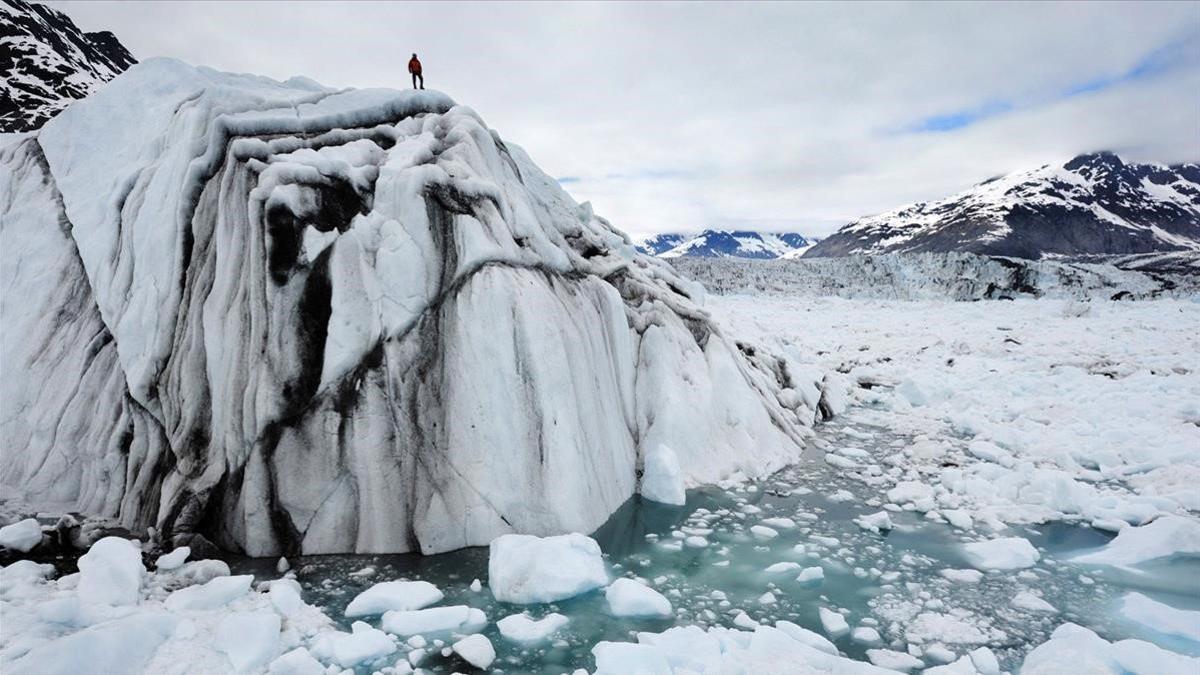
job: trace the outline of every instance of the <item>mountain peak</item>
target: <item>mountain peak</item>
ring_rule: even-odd
[[[637,245],[641,252],[665,258],[686,257],[731,257],[757,259],[773,259],[785,257],[798,257],[818,240],[796,232],[779,233],[745,230],[707,229],[699,233],[664,233],[645,239]]]
[[[1116,153],[1109,151],[1098,151],[1078,155],[1063,165],[1066,170],[1077,171],[1090,168],[1096,169],[1119,170],[1127,166]]]
[[[908,252],[942,252],[957,251],[1036,259],[1048,255],[1084,255],[1127,254],[1163,251],[1200,250],[1200,171],[1185,165],[1173,166],[1125,163],[1115,152],[1103,151],[1078,155],[1060,166],[1051,165],[991,179],[945,199],[911,205],[851,222],[807,253],[811,257]]]

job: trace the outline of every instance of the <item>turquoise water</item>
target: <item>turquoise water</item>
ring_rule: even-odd
[[[1023,575],[1014,572],[986,574],[978,584],[953,583],[939,576],[939,569],[968,567],[957,550],[966,534],[912,512],[892,513],[895,530],[877,535],[854,524],[854,517],[879,511],[880,496],[863,483],[845,479],[815,456],[768,478],[727,490],[714,487],[690,491],[686,505],[673,507],[631,498],[594,534],[616,575],[638,575],[670,599],[678,614],[672,620],[632,620],[610,616],[601,591],[557,603],[523,606],[495,602],[487,591],[487,548],[475,548],[439,555],[318,556],[292,560],[307,600],[339,620],[346,605],[358,593],[379,581],[422,578],[439,586],[447,596],[443,604],[467,604],[484,610],[491,622],[524,610],[537,618],[552,611],[567,615],[572,622],[545,644],[528,649],[503,640],[493,624],[485,632],[499,653],[494,667],[510,672],[559,673],[593,666],[590,648],[600,640],[633,640],[637,631],[661,631],[674,625],[731,626],[738,612],[764,624],[786,619],[823,634],[817,608],[845,608],[850,626],[871,625],[882,634],[885,647],[903,650],[916,601],[935,599],[933,611],[949,613],[988,636],[985,641],[1010,671],[1061,622],[1070,620],[1091,627],[1105,636],[1156,638],[1112,618],[1112,603],[1127,591],[1127,581],[1063,562],[1064,558],[1105,543],[1112,535],[1068,522],[1016,528],[1003,536],[1024,536],[1043,551],[1043,560]],[[856,427],[852,417],[820,432],[820,440],[889,452],[908,442],[877,428]],[[1060,614],[1029,614],[1010,606],[1016,592],[1035,588]],[[798,570],[769,575],[764,569],[780,561],[824,568],[825,580],[817,584],[795,582]],[[798,526],[766,542],[754,537],[748,527],[770,517],[792,518]],[[1145,593],[1178,607],[1200,607],[1200,591],[1143,589]],[[272,579],[274,561],[235,560],[234,570]],[[456,658],[436,656],[422,665],[433,672],[451,672],[463,665]],[[866,647],[844,636],[834,641],[846,655],[864,660]],[[1200,564],[1192,560],[1168,576],[1196,579]],[[674,545],[687,536],[705,536],[709,546],[698,548]],[[481,593],[467,588],[474,578],[486,584]],[[947,645],[961,655],[978,645]],[[854,495],[848,500],[830,499],[841,490]],[[774,604],[759,602],[765,592],[773,593]]]

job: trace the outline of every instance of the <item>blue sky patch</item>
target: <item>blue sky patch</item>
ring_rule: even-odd
[[[1098,92],[1122,85],[1163,76],[1178,70],[1200,67],[1200,33],[1192,33],[1186,37],[1165,44],[1147,53],[1129,68],[1122,72],[1097,76],[1074,83],[1051,95],[1035,96],[1014,102],[1006,101],[991,101],[976,107],[925,117],[901,128],[899,133],[945,133],[965,128],[984,120],[1014,111],[1036,108],[1074,97]]]

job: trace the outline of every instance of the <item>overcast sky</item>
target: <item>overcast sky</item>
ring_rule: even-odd
[[[575,196],[631,234],[732,226],[826,234],[852,219],[918,200],[936,199],[997,174],[1063,160],[1084,151],[1111,148],[1131,160],[1172,162],[1200,160],[1200,2],[1091,3],[755,4],[494,3],[448,4],[229,2],[89,2],[48,2],[65,11],[85,30],[112,30],[138,59],[163,55],[224,70],[258,73],[281,79],[301,73],[330,86],[408,87],[407,57],[417,51],[424,65],[427,84],[472,107],[506,139],[520,145]]]

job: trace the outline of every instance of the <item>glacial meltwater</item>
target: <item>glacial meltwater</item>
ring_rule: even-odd
[[[516,605],[494,601],[487,588],[488,549],[474,548],[438,555],[347,555],[303,557],[290,560],[307,600],[350,628],[343,609],[358,593],[383,580],[428,580],[446,593],[442,605],[468,605],[482,610],[491,622],[484,632],[498,651],[494,668],[507,672],[562,673],[595,666],[590,649],[599,641],[634,641],[639,631],[659,632],[678,625],[749,627],[786,620],[830,638],[845,655],[866,661],[866,650],[877,648],[920,654],[928,667],[985,645],[995,653],[1003,669],[1015,672],[1025,655],[1067,620],[1090,628],[1109,640],[1137,636],[1181,653],[1200,654],[1197,643],[1159,633],[1120,618],[1114,606],[1132,590],[1179,609],[1200,609],[1200,560],[1174,561],[1170,569],[1128,574],[1068,562],[1067,558],[1104,545],[1113,535],[1077,523],[1057,522],[1014,528],[988,536],[937,522],[916,511],[887,511],[891,527],[873,531],[864,516],[881,512],[886,498],[824,462],[819,448],[853,444],[879,461],[911,441],[865,423],[851,414],[820,429],[804,460],[763,480],[689,491],[684,507],[667,506],[633,497],[593,535],[605,553],[613,577],[637,576],[669,598],[675,618],[636,620],[611,616],[602,589],[554,604]],[[978,573],[968,562],[960,546],[992,536],[1024,537],[1039,550],[1040,560],[1028,568]],[[499,634],[495,621],[523,611],[535,619],[556,611],[571,621],[541,644],[531,646],[510,642]],[[434,648],[420,665],[431,672],[452,672],[464,666],[456,655],[442,656],[434,634],[427,637]],[[275,560],[231,560],[235,573],[254,573],[258,579],[275,578]],[[831,635],[819,616],[821,608],[842,613],[850,631]],[[470,590],[475,579],[482,581],[482,590]],[[1172,585],[1170,579],[1189,580],[1185,586]]]

